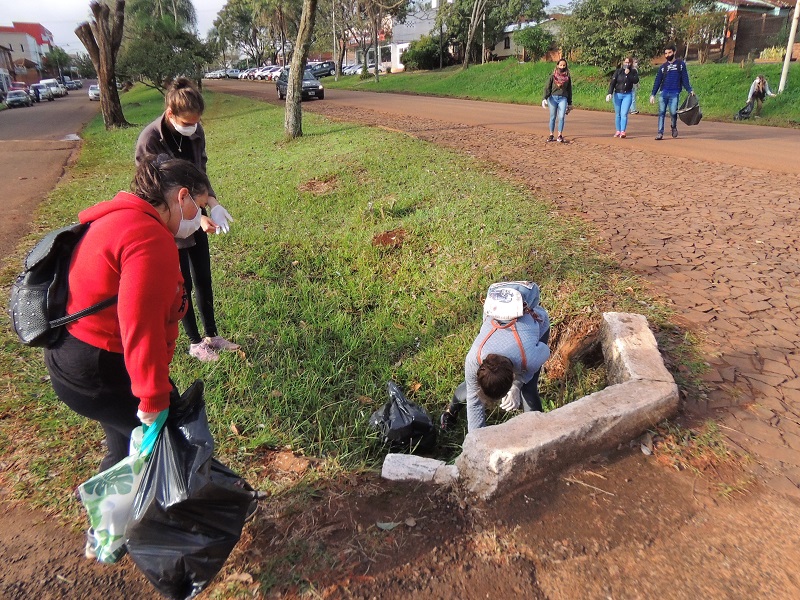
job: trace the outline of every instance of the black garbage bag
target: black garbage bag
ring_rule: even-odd
[[[407,399],[397,384],[389,380],[387,384],[387,390],[390,399],[385,403],[383,407],[372,414],[369,422],[371,426],[379,431],[382,443],[387,444],[392,452],[424,452],[434,448],[436,440],[436,429],[430,416],[426,410],[413,402]]]
[[[702,119],[702,112],[696,95],[689,94],[679,108],[677,112],[678,116],[683,123],[689,126],[698,125]]]
[[[750,101],[734,115],[734,120],[744,120],[749,119],[752,113],[754,107],[753,102],[754,101]]]
[[[135,501],[131,520],[126,529],[126,545],[133,561],[160,593],[169,598],[182,600],[194,597],[208,585],[221,568],[240,537],[245,520],[256,508],[255,492],[243,479],[213,458],[214,442],[209,429],[203,397],[203,382],[197,381],[170,408],[170,413],[146,467],[143,480]]]

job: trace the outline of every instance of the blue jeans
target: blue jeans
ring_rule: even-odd
[[[549,125],[550,134],[552,135],[555,131],[556,117],[558,117],[558,131],[559,135],[563,132],[565,117],[567,106],[567,98],[563,96],[550,96],[548,99],[548,103],[550,116]]]
[[[615,111],[615,117],[616,131],[626,132],[627,122],[633,96],[632,93],[615,93],[613,95],[613,100]]]
[[[677,126],[677,116],[679,93],[675,94],[666,94],[662,92],[659,96],[658,133],[664,134],[665,115],[668,107],[671,117],[671,126],[674,130]]]

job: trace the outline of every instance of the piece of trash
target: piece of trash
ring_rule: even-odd
[[[252,584],[254,580],[252,576],[248,573],[233,573],[227,577],[225,581],[231,582],[235,582],[247,584]]]
[[[414,527],[416,526],[416,522],[414,518],[410,517],[403,521],[405,525],[409,527]]]
[[[380,529],[386,531],[390,531],[403,523],[397,522],[376,522],[376,526]]]
[[[231,422],[230,427],[231,432],[235,434],[237,436],[241,436],[241,432],[238,426],[233,422]]]
[[[652,450],[647,446],[643,443],[640,445],[642,453],[648,456],[652,455]]]

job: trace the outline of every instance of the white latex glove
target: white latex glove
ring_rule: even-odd
[[[609,93],[606,97],[606,102],[610,102],[612,98],[612,95],[610,94]]]
[[[519,383],[515,380],[508,392],[501,402],[499,407],[508,412],[515,410],[520,410],[522,401],[521,392],[521,383]]]
[[[211,208],[210,214],[211,218],[218,226],[217,233],[228,233],[230,230],[230,223],[233,222],[233,218],[222,205],[218,204]]]
[[[137,412],[137,416],[143,425],[151,426],[159,416],[160,412],[144,412],[140,410]]]
[[[649,100],[650,104],[654,104],[655,102],[655,96],[653,95],[651,95]]]
[[[542,107],[546,109],[548,108],[548,102],[546,99],[542,101]]]

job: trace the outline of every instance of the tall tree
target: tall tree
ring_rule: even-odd
[[[115,79],[116,73],[116,62],[122,39],[124,23],[125,0],[116,0],[113,14],[109,6],[96,0],[92,0],[89,5],[94,19],[90,22],[85,22],[76,27],[75,34],[87,50],[98,75],[98,82],[101,90],[100,97],[101,109],[106,129],[129,126],[123,114]]]
[[[289,73],[285,114],[285,135],[292,139],[302,136],[302,110],[301,106],[302,82],[309,49],[311,45],[318,0],[303,0],[303,7]]]
[[[185,75],[200,80],[202,67],[213,58],[206,44],[200,41],[194,33],[183,29],[168,15],[160,19],[154,19],[147,25],[139,28],[136,36],[125,43],[120,53],[117,72],[132,80],[137,80],[163,93],[173,79],[180,75]]]
[[[71,57],[60,47],[56,46],[49,52],[45,56],[45,68],[55,77],[60,77],[62,74],[62,70],[71,65],[72,61]]]
[[[128,0],[128,13],[129,21],[136,23],[142,21],[146,23],[154,19],[161,21],[166,17],[171,18],[174,24],[188,31],[196,31],[197,17],[196,10],[191,0]]]
[[[610,68],[616,66],[624,56],[632,54],[643,57],[651,57],[659,54],[672,31],[671,16],[680,9],[678,0],[576,0],[571,4],[572,14],[562,21],[561,42],[565,52],[572,54],[575,61]]]

